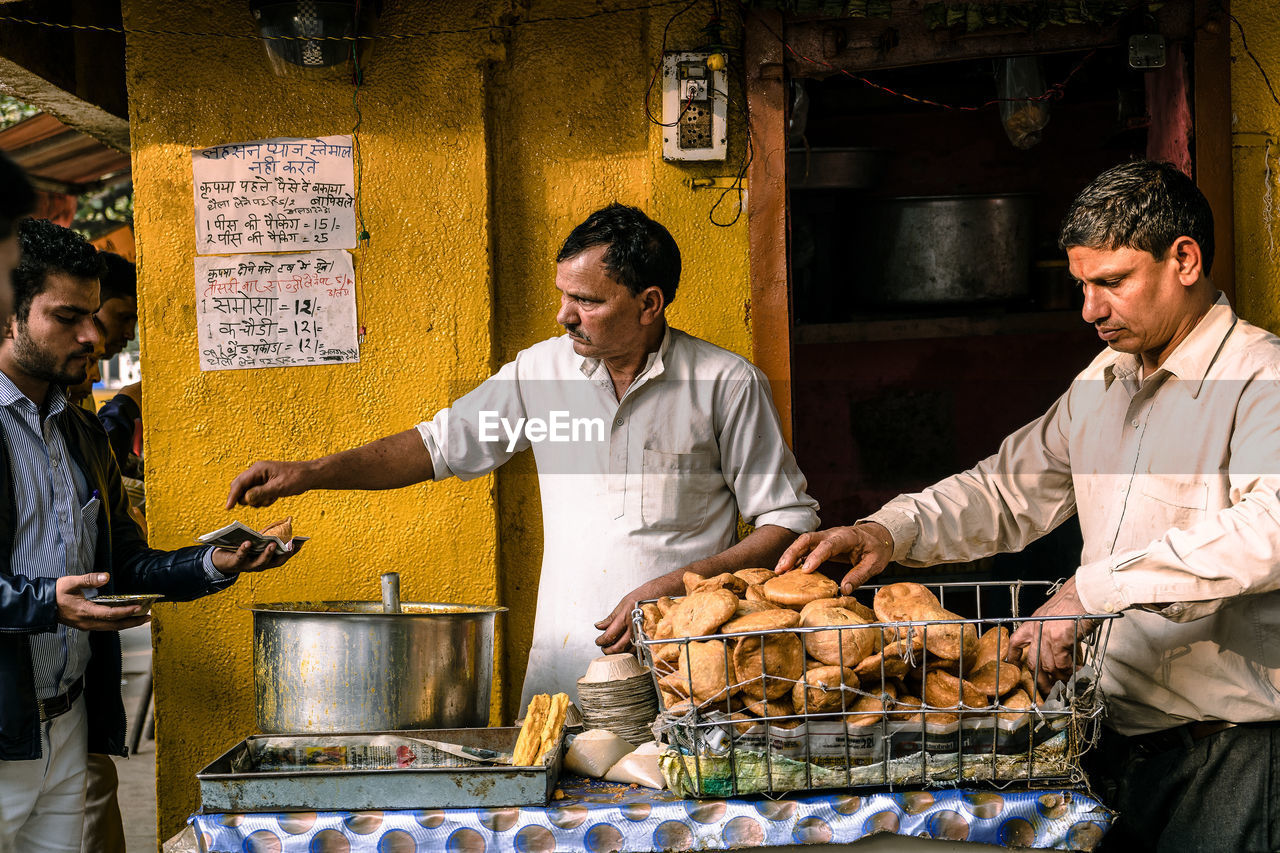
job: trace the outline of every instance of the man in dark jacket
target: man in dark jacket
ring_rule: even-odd
[[[67,403],[64,387],[82,380],[100,333],[93,318],[99,304],[99,261],[96,250],[73,232],[42,220],[25,220],[18,226],[22,259],[13,274],[14,308],[0,349],[0,853],[33,849],[79,852],[84,799],[86,751],[125,755],[125,717],[120,692],[121,654],[117,631],[149,620],[145,605],[112,606],[95,602],[95,596],[135,592],[158,593],[170,600],[188,600],[223,589],[242,571],[258,571],[282,564],[291,554],[275,554],[274,545],[255,555],[246,546],[234,552],[195,546],[170,552],[147,549],[130,517],[118,469],[103,430],[93,415]]]

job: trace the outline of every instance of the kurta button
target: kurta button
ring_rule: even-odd
[[[1139,421],[1138,419],[1134,419],[1131,421],[1131,425],[1136,429],[1139,425]]]
[[[620,417],[617,417],[614,422],[615,426],[622,426],[624,423],[624,419]]]
[[[59,466],[59,460],[56,456],[51,458],[51,467],[55,469]]]

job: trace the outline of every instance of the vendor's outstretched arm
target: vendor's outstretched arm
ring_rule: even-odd
[[[764,525],[756,529],[734,545],[722,552],[670,572],[642,585],[623,598],[608,616],[594,625],[604,633],[595,641],[606,655],[624,652],[631,647],[630,629],[631,617],[637,601],[684,594],[683,575],[690,571],[709,577],[746,568],[773,566],[790,543],[795,540],[797,534],[785,528],[774,525]]]
[[[434,472],[432,459],[417,429],[410,429],[355,448],[309,461],[259,461],[233,479],[226,507],[230,509],[238,504],[258,507],[267,506],[279,498],[297,495],[316,489],[351,489],[374,490],[399,488],[432,479]]]

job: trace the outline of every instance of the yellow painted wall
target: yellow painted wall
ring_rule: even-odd
[[[497,290],[495,346],[498,364],[558,330],[554,318],[559,296],[553,285],[555,256],[565,235],[589,212],[613,201],[637,205],[668,227],[682,250],[682,282],[668,315],[673,325],[749,356],[751,344],[745,310],[749,296],[745,213],[734,227],[717,227],[708,218],[720,192],[690,189],[684,182],[692,176],[729,175],[744,155],[742,133],[733,136],[730,163],[672,166],[661,159],[662,129],[646,120],[644,102],[654,60],[660,51],[662,27],[678,6],[657,8],[651,16],[636,12],[579,22],[539,23],[515,28],[506,61],[492,69],[492,97]],[[497,473],[501,535],[499,575],[504,601],[533,601],[541,556],[541,512],[532,458],[521,458]],[[509,613],[508,682],[514,687],[504,709],[509,720],[515,717],[533,623],[533,607],[522,607]],[[697,46],[706,17],[702,5],[673,24],[668,49]],[[572,1],[537,4],[538,19],[583,13],[582,4]],[[717,221],[730,221],[738,205],[734,194],[716,212]],[[617,602],[609,601],[587,616],[592,623],[607,616]],[[650,100],[655,116],[662,110],[659,85]]]
[[[742,353],[750,352],[745,216],[731,229],[707,221],[716,193],[687,189],[686,178],[728,174],[726,165],[672,166],[660,160],[660,130],[645,119],[643,97],[664,25],[676,7],[518,26],[506,46],[483,31],[377,42],[362,91],[363,209],[372,240],[356,252],[359,316],[368,333],[358,365],[201,373],[198,366],[194,312],[191,148],[277,136],[305,137],[350,132],[355,120],[350,85],[272,77],[259,41],[130,33],[127,66],[134,162],[149,516],[154,545],[171,549],[236,517],[256,527],[292,513],[297,531],[314,537],[304,553],[283,570],[244,578],[229,591],[195,603],[158,605],[154,624],[159,838],[169,837],[198,803],[194,772],[254,729],[249,603],[264,601],[377,598],[379,572],[400,570],[405,599],[508,604],[493,717],[510,719],[528,648],[541,547],[537,492],[530,461],[522,458],[494,477],[380,493],[330,493],[298,497],[266,510],[222,511],[230,478],[256,458],[309,458],[405,429],[468,390],[521,348],[556,333],[553,255],[567,231],[590,211],[615,199],[643,207],[670,228],[685,253],[685,272],[672,323]],[[124,0],[127,29],[251,33],[246,3],[197,0],[177,6],[162,0]],[[408,0],[388,5],[378,27],[389,34],[484,25],[499,8],[477,0],[447,5]],[[689,12],[671,28],[669,47],[697,45],[705,12]],[[531,19],[598,12],[596,2],[539,2]],[[741,123],[730,156],[742,156]],[[732,217],[732,198],[719,215]]]
[[[1241,27],[1232,24],[1232,123],[1236,269],[1236,302],[1240,314],[1251,321],[1280,334],[1280,105],[1275,100],[1280,90],[1270,91],[1261,73],[1245,50],[1245,45],[1266,71],[1274,88],[1280,86],[1280,7],[1270,0],[1237,0],[1230,5]]]

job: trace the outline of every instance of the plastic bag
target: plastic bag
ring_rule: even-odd
[[[1031,148],[1041,140],[1041,132],[1051,119],[1048,100],[1027,100],[1044,95],[1045,85],[1038,57],[1012,57],[1001,61],[997,76],[997,86],[1001,119],[1007,135],[1014,146],[1023,150]]]
[[[604,730],[592,729],[575,736],[564,759],[565,768],[580,776],[595,778],[603,778],[610,768],[625,756],[635,749],[632,745],[614,733]]]

